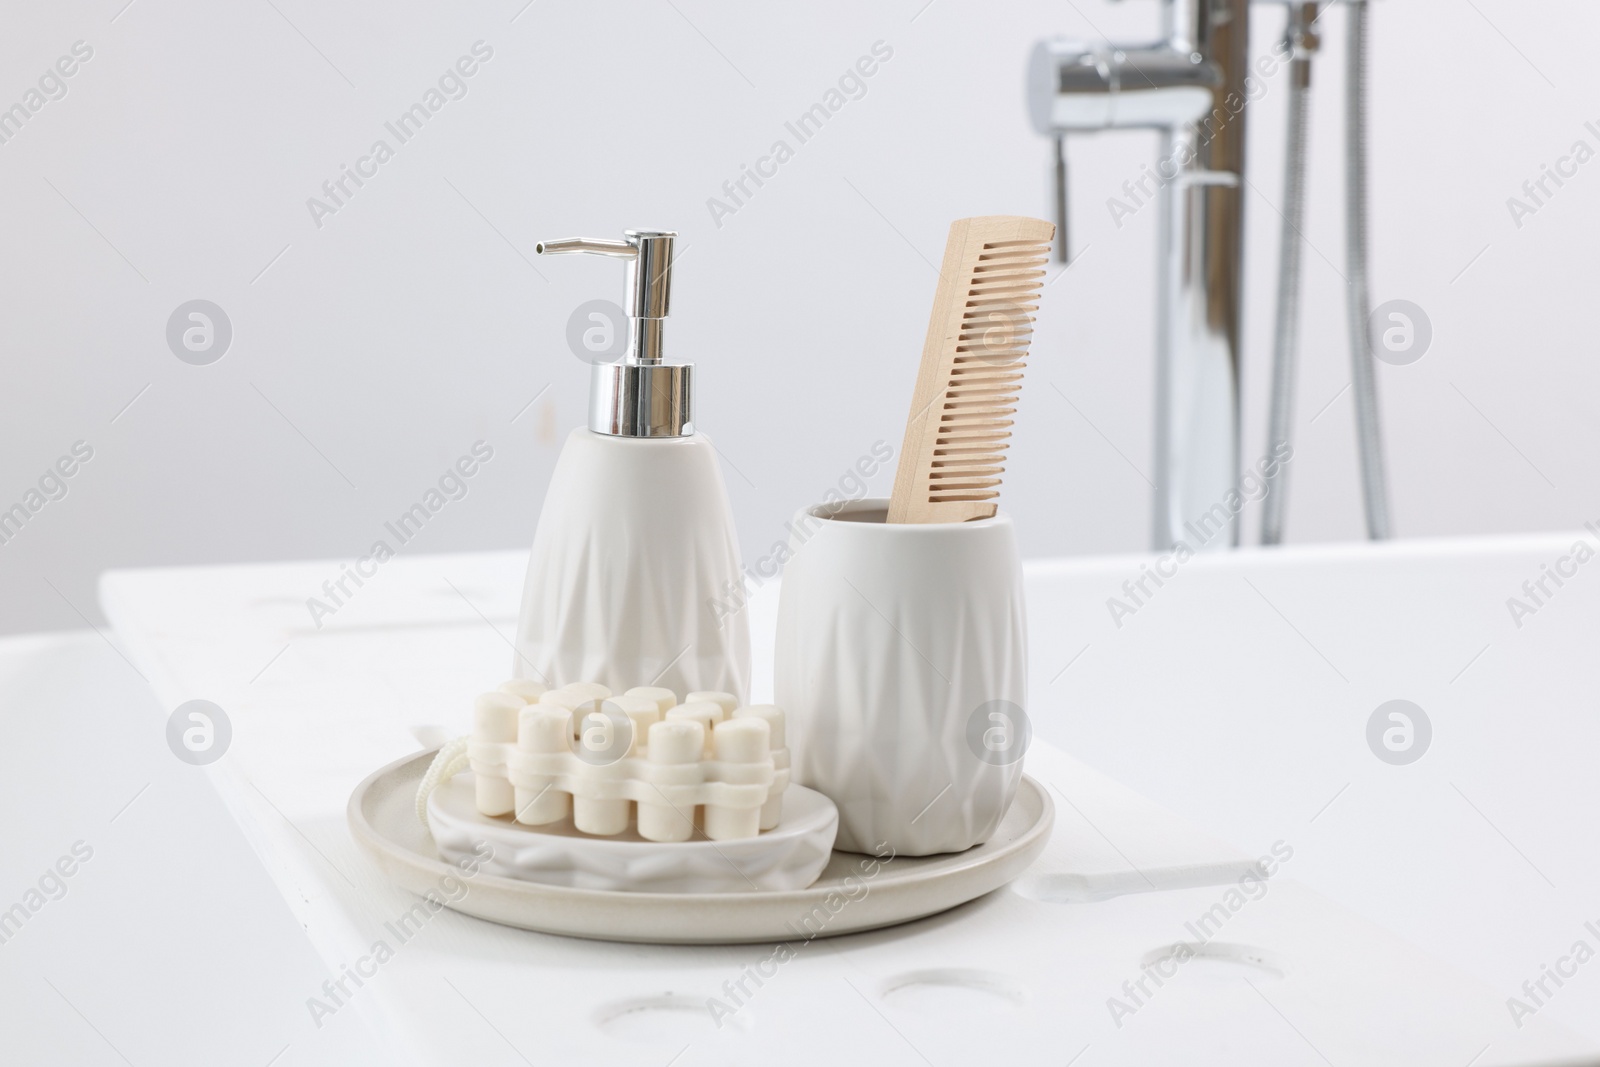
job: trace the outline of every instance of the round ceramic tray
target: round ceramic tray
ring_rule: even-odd
[[[938,913],[999,888],[1018,876],[1046,846],[1054,818],[1053,803],[1037,783],[1024,775],[1011,808],[990,841],[963,852],[929,857],[868,856],[835,851],[817,881],[802,890],[720,893],[648,893],[573,888],[512,880],[480,870],[467,879],[455,865],[440,860],[434,843],[416,817],[416,790],[434,755],[430,751],[403,758],[373,773],[355,789],[346,810],[353,836],[392,881],[413,893],[458,896],[449,906],[466,914],[523,929],[615,941],[696,944],[796,941],[891,926]],[[441,880],[448,877],[467,882],[466,894],[440,894]]]

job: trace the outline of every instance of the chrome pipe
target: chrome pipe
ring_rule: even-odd
[[[1162,552],[1181,540],[1194,551],[1237,546],[1239,535],[1242,200],[1250,11],[1248,0],[1162,0],[1163,40],[1149,45],[1088,44],[1055,39],[1037,43],[1028,64],[1028,107],[1033,126],[1056,148],[1055,210],[1065,232],[1066,178],[1063,137],[1108,129],[1149,128],[1162,133],[1162,156],[1156,168],[1121,186],[1137,208],[1155,199],[1160,205],[1152,548]],[[1369,0],[1348,0],[1350,23],[1346,103],[1347,309],[1363,491],[1369,535],[1376,540],[1389,535],[1388,501],[1370,336],[1366,207],[1366,31]],[[1290,440],[1299,317],[1309,79],[1316,20],[1331,3],[1288,0],[1290,58],[1288,139],[1268,455],[1277,458]],[[1268,462],[1262,543],[1277,544],[1283,536],[1287,481],[1283,462]]]
[[[1266,456],[1279,456],[1283,448],[1291,445],[1299,323],[1303,233],[1306,198],[1306,166],[1308,111],[1312,56],[1320,45],[1314,27],[1319,15],[1317,2],[1290,4],[1284,42],[1292,56],[1289,70],[1285,146],[1285,165],[1272,380]],[[1288,473],[1286,464],[1270,463],[1263,466],[1266,493],[1263,502],[1261,544],[1279,545],[1283,538]]]
[[[1067,266],[1071,261],[1071,247],[1069,237],[1068,173],[1064,137],[1058,135],[1054,138],[1053,205],[1056,229],[1055,261]]]
[[[1374,358],[1371,350],[1367,223],[1367,92],[1368,0],[1348,0],[1345,137],[1345,169],[1346,191],[1347,311],[1354,401],[1364,505],[1369,539],[1380,540],[1390,537],[1387,485],[1376,391]]]

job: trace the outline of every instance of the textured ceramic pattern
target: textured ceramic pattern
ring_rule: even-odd
[[[980,758],[968,737],[973,718],[993,700],[1026,708],[1026,633],[1022,582],[1012,527],[1008,516],[955,524],[909,524],[817,519],[807,510],[794,525],[813,531],[795,548],[781,585],[775,682],[777,700],[791,716],[790,738],[796,780],[831,797],[841,810],[837,848],[868,853],[885,842],[905,856],[964,850],[987,839],[1001,821],[1021,777],[1021,752],[1006,766]],[[848,508],[844,515],[881,513],[887,501],[864,500]]]
[[[725,893],[619,893],[563,887],[508,879],[481,870],[467,882],[468,892],[448,897],[448,906],[467,915],[526,929],[606,940],[677,944],[772,943],[816,936],[827,937],[897,924],[932,915],[987,894],[1013,880],[1037,858],[1048,843],[1055,813],[1049,795],[1036,782],[1024,777],[1012,807],[989,841],[965,853],[921,858],[898,856],[883,861],[836,851],[816,881],[803,890]],[[355,789],[346,808],[352,836],[389,880],[412,893],[437,895],[443,877],[460,878],[459,868],[438,858],[436,844],[415,815],[415,795],[434,753],[427,752],[405,757],[374,772]]]
[[[603,838],[585,835],[573,830],[570,816],[562,822],[540,827],[527,827],[477,812],[472,774],[462,774],[437,788],[428,800],[429,827],[442,858],[455,863],[475,855],[479,842],[488,842],[494,853],[481,870],[503,877],[572,888],[637,893],[718,893],[802,889],[814,882],[830,858],[838,820],[835,807],[824,795],[793,785],[783,795],[784,816],[778,827],[752,838],[713,842],[702,837],[684,842],[652,842],[641,838],[631,826],[627,833]]]
[[[742,581],[736,536],[715,449],[703,433],[676,439],[643,440],[611,437],[580,429],[571,434],[553,473],[530,554],[513,665],[514,674],[556,686],[596,680],[619,693],[645,679],[678,693],[703,690],[732,692],[742,704],[747,699],[750,664],[748,624],[743,612],[718,610],[715,603]]]

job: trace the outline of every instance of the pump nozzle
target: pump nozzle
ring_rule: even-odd
[[[591,430],[618,436],[654,437],[692,435],[692,364],[663,363],[663,326],[669,312],[674,231],[628,230],[623,241],[583,238],[572,238],[537,243],[536,254],[589,253],[628,260],[625,285],[629,334],[626,354],[620,363],[596,365],[592,371]]]

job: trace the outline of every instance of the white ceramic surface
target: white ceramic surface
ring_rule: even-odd
[[[604,940],[673,944],[721,944],[780,941],[830,936],[893,925],[941,912],[1000,888],[1021,873],[1048,844],[1055,808],[1045,790],[1027,778],[1015,805],[989,842],[959,855],[916,858],[881,851],[878,857],[835,852],[814,884],[800,890],[686,893],[620,892],[540,884],[501,877],[484,868],[469,880],[467,891],[447,904],[459,912],[520,928]],[[357,787],[346,806],[352,835],[390,880],[416,894],[437,893],[441,878],[460,875],[457,867],[438,858],[436,846],[415,818],[414,799],[417,784],[433,757],[429,752],[400,759],[374,773]]]
[[[700,690],[725,691],[747,701],[751,661],[746,613],[717,607],[742,580],[738,543],[715,448],[702,433],[682,438],[644,440],[612,437],[578,428],[569,437],[551,477],[528,562],[513,662],[514,672],[554,687],[576,682],[599,682],[620,693],[644,679],[679,693]]]
[[[802,889],[814,882],[830,859],[838,821],[836,808],[825,796],[793,784],[783,796],[783,818],[778,827],[750,838],[717,842],[700,835],[686,842],[655,842],[641,837],[633,820],[625,832],[604,838],[583,834],[574,828],[571,815],[555,823],[532,827],[480,813],[475,802],[473,774],[461,774],[437,787],[428,800],[429,827],[442,858],[455,863],[480,853],[478,846],[485,842],[494,850],[481,869],[501,877],[551,885],[616,892],[715,893]]]
[[[1051,841],[1023,879],[941,916],[801,950],[734,1020],[719,1030],[703,1008],[768,950],[615,944],[514,930],[443,908],[325,1028],[311,1028],[301,999],[371,950],[374,935],[420,902],[366,857],[344,818],[352,788],[379,763],[416,754],[415,725],[435,721],[447,737],[472,727],[460,697],[503,669],[526,552],[396,558],[320,631],[305,626],[304,598],[340,565],[327,561],[117,572],[101,588],[113,639],[155,689],[163,712],[200,693],[226,707],[235,729],[227,756],[196,772],[211,783],[255,852],[242,861],[269,874],[323,962],[313,979],[285,991],[304,1026],[278,1062],[429,1066],[466,1057],[520,1063],[505,1041],[534,1059],[588,1064],[855,1063],[865,1055],[919,1063],[907,1041],[937,1063],[1064,1062],[1090,1044],[1076,1065],[1236,1065],[1244,1047],[1260,1062],[1295,1064],[1352,1064],[1505,1067],[1593,1061],[1596,1047],[1565,1029],[1594,1030],[1600,994],[1581,976],[1518,1029],[1505,1000],[1574,939],[1600,889],[1600,848],[1591,847],[1600,780],[1584,771],[1600,721],[1589,713],[1600,664],[1587,650],[1600,632],[1600,587],[1581,580],[1449,684],[1486,642],[1477,625],[1510,626],[1503,598],[1572,543],[1552,538],[1243,552],[1230,590],[1172,583],[1120,631],[1096,631],[1106,599],[1146,558],[1085,562],[1104,585],[1051,589],[1057,562],[1027,566],[1037,733],[1025,766],[1059,804]],[[1464,654],[1439,675],[1439,692],[1459,692],[1466,721],[1441,725],[1433,753],[1407,768],[1378,763],[1361,735],[1371,705],[1340,715],[1321,703],[1289,716],[1280,686],[1322,661],[1244,582],[1246,576],[1352,679],[1351,694]],[[1224,937],[1287,963],[1287,978],[1272,985],[1199,967],[1118,1026],[1106,1006],[1154,949],[1167,947],[1240,876],[1241,863],[1282,835],[1297,851],[1268,894],[1236,914]],[[94,931],[96,900],[73,893],[4,949],[37,969],[12,967],[7,1003],[41,1026],[72,1015],[36,974],[55,976],[57,938]],[[165,1045],[131,1036],[161,1009],[102,972],[78,972],[63,990],[136,1062],[160,1062]],[[1052,745],[1044,728],[1055,713],[1103,760],[1119,735],[1144,778],[1158,779],[1185,814],[1152,803]],[[158,989],[187,988],[182,923],[113,924]],[[23,736],[63,690],[54,670],[10,672],[0,661],[0,688]],[[109,845],[161,852],[172,828],[144,807],[170,798],[158,781],[103,833]],[[941,967],[996,973],[1031,995],[1022,1005],[976,988],[898,984]],[[1234,851],[1193,822],[1232,800],[1271,826],[1235,830],[1245,851]],[[1427,951],[1336,905],[1302,883],[1326,884],[1427,941]],[[322,1059],[331,1035],[362,1025],[384,1046],[379,1054]],[[1558,896],[1443,778],[1447,776],[1563,888]],[[751,597],[752,634],[774,632],[777,584]],[[754,699],[770,699],[770,636],[753,643]],[[131,692],[146,685],[98,634],[84,635]],[[131,763],[96,759],[91,766],[127,787],[118,806],[145,781]],[[249,1031],[248,998],[201,1015]],[[1326,600],[1283,599],[1284,584],[1302,575]],[[38,850],[75,828],[39,815]],[[1317,616],[1325,613],[1356,646],[1329,647]],[[17,886],[38,876],[25,848],[12,850]],[[1352,557],[1326,584],[1317,574],[1328,555]],[[60,1059],[62,1027],[51,1025],[44,1059]],[[217,905],[242,923],[260,919],[228,898]],[[283,1047],[276,1030],[262,1037],[261,1063]],[[1166,675],[1148,662],[1191,653]],[[1480,972],[1476,979],[1438,961],[1436,953]],[[1327,766],[1294,773],[1304,752]],[[1204,684],[1183,686],[1193,661]],[[441,975],[493,1022],[492,1030]],[[1171,597],[1184,614],[1163,620]]]
[[[883,840],[907,856],[959,851],[986,840],[1003,817],[1020,780],[1026,742],[1026,629],[1021,574],[1010,517],[949,524],[885,524],[886,501],[869,499],[847,505],[831,519],[823,507],[808,509],[797,516],[794,554],[785,567],[779,610],[774,692],[790,715],[796,780],[827,794],[840,808],[838,848],[864,852]]]

